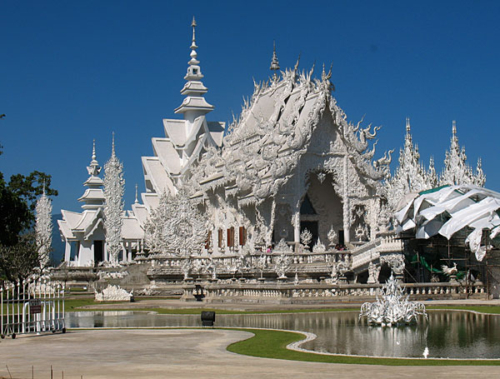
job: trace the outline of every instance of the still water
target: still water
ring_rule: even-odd
[[[385,328],[368,326],[365,321],[359,321],[357,312],[308,313],[300,314],[225,315],[216,314],[215,327],[248,327],[304,331],[313,333],[318,336],[315,340],[304,343],[301,347],[310,350],[341,354],[388,357],[421,357],[425,348],[429,348],[429,358],[486,358],[500,359],[500,316],[453,311],[428,311],[428,321],[422,318],[416,326]],[[115,311],[105,312],[82,312],[65,314],[68,328],[129,327],[156,327],[201,326],[200,315],[161,315],[154,313]]]

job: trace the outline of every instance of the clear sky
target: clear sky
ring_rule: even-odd
[[[127,208],[134,200],[135,184],[144,191],[141,156],[152,155],[151,137],[163,137],[162,118],[181,118],[172,111],[183,101],[181,94],[190,51],[192,17],[196,16],[198,55],[208,92],[205,98],[217,108],[207,118],[213,121],[229,121],[240,112],[243,98],[252,95],[254,81],[267,80],[275,40],[281,68],[292,67],[301,53],[300,69],[309,70],[315,62],[319,76],[322,65],[333,66],[334,95],[350,121],[357,122],[365,115],[365,124],[382,125],[375,159],[381,157],[384,151],[395,148],[397,153],[403,143],[406,117],[410,117],[414,141],[419,147],[422,161],[427,165],[431,156],[435,157],[437,172],[441,171],[445,153],[450,143],[452,120],[456,120],[460,144],[465,145],[470,164],[475,168],[478,157],[482,157],[488,188],[500,191],[498,110],[500,101],[500,1],[490,1],[259,1],[17,1],[3,0],[0,5],[0,112],[7,115],[0,122],[0,142],[4,147],[0,162],[0,171],[7,175],[41,170],[53,175],[53,185],[61,194],[53,201],[54,213],[62,209],[81,210],[77,200],[83,193],[82,183],[88,178],[86,167],[91,159],[92,139],[96,139],[98,160],[102,167],[110,157],[112,131],[116,132],[116,152],[124,164]],[[396,168],[398,153],[391,168]]]

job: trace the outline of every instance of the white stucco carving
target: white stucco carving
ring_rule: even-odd
[[[129,293],[124,289],[120,288],[120,286],[110,285],[100,293],[97,292],[95,295],[95,300],[100,302],[105,301],[130,301],[133,297],[133,291]]]
[[[113,134],[112,153],[111,157],[104,167],[105,172],[104,181],[104,196],[105,200],[104,211],[104,224],[106,231],[106,245],[110,258],[111,265],[118,265],[118,255],[121,249],[121,230],[123,222],[122,218],[122,214],[124,206],[123,198],[125,181],[123,177],[123,166],[116,156],[115,151],[114,135]]]
[[[50,198],[46,197],[45,188],[42,195],[38,200],[36,204],[36,224],[35,226],[36,242],[38,249],[40,263],[40,267],[43,268],[47,267],[52,244],[52,206]]]

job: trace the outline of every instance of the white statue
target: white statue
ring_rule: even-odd
[[[376,265],[372,262],[371,261],[368,268],[369,276],[367,282],[369,284],[379,283],[379,281],[378,279],[381,267]]]
[[[312,239],[312,234],[307,228],[305,229],[304,229],[300,235],[300,239],[302,244],[307,250],[309,247],[309,245]]]
[[[284,253],[286,252],[282,252],[282,254],[277,257],[275,265],[275,271],[278,275],[278,279],[286,279],[286,272],[289,268],[291,265],[291,260],[289,256]]]
[[[333,225],[332,225],[327,235],[327,237],[329,241],[329,246],[332,248],[336,245],[338,238],[337,234],[334,229]]]

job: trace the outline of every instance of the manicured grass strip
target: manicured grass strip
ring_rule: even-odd
[[[474,311],[480,313],[500,314],[500,306],[493,306],[485,305],[471,306],[449,305],[435,305],[433,306],[427,306],[426,309],[429,310],[457,310]]]
[[[149,312],[155,312],[159,314],[194,315],[199,315],[204,311],[213,311],[219,314],[233,314],[237,315],[244,314],[280,314],[321,312],[322,313],[326,312],[359,311],[359,308],[355,309],[330,309],[320,310],[316,309],[312,310],[309,309],[305,310],[279,310],[245,311],[210,308],[122,308],[118,306],[111,308],[97,308],[73,309],[72,312],[93,311],[126,311]]]
[[[271,330],[243,329],[234,329],[237,330],[245,331],[255,334],[251,338],[229,345],[227,350],[239,354],[265,358],[269,358],[300,361],[328,363],[357,364],[376,365],[399,366],[495,366],[500,365],[500,361],[472,360],[424,359],[407,359],[375,358],[323,355],[289,350],[285,347],[289,344],[303,339],[305,336],[299,333]]]
[[[302,313],[335,312],[359,311],[360,307],[344,308],[308,309],[292,309],[282,310],[284,309],[248,311],[231,310],[212,308],[159,308],[154,307],[134,308],[129,308],[122,306],[131,303],[125,302],[106,302],[108,303],[96,302],[94,299],[88,298],[86,299],[69,299],[65,300],[65,309],[67,312],[90,311],[133,311],[156,312],[159,314],[190,314],[194,315],[201,314],[202,311],[214,311],[218,314],[275,314]],[[500,306],[479,305],[475,306],[445,305],[430,305],[425,308],[429,310],[455,310],[474,311],[481,313],[500,314]],[[100,308],[91,308],[92,305],[105,304],[110,307],[106,309]],[[144,299],[139,299],[135,303],[140,304]],[[84,306],[88,306],[90,308],[80,309]]]

